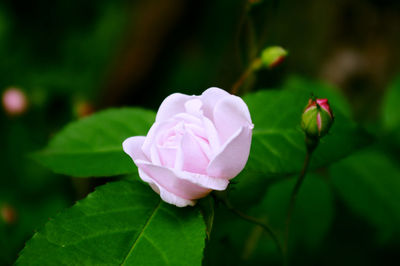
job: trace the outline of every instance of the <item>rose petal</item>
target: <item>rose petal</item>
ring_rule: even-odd
[[[156,145],[157,141],[156,138],[159,134],[158,133],[164,131],[169,128],[173,126],[171,121],[165,121],[160,123],[156,122],[152,125],[143,143],[142,147],[143,151],[149,158],[155,155],[151,153],[151,147],[155,145]]]
[[[143,171],[153,180],[162,187],[168,191],[182,198],[191,200],[201,198],[207,195],[211,190],[210,188],[202,187],[195,184],[184,179],[179,178],[175,173],[176,172],[172,169],[167,168],[154,165],[145,161],[136,161],[137,166]]]
[[[150,187],[158,194],[159,194],[162,200],[170,204],[176,205],[178,207],[194,206],[196,202],[195,201],[182,198],[172,193],[165,189],[155,181],[148,176],[145,172],[139,169],[139,175],[142,180],[148,183],[149,183]]]
[[[200,145],[196,139],[196,137],[188,133],[186,133],[182,138],[180,150],[181,150],[180,156],[179,160],[183,163],[181,169],[188,172],[202,174],[206,175],[206,170],[209,163],[207,156],[203,151]]]
[[[197,97],[195,96],[191,96],[179,93],[174,93],[167,97],[161,104],[158,110],[156,117],[156,122],[161,122],[167,120],[171,118],[176,114],[181,113],[185,113],[185,102],[191,99]]]
[[[197,98],[191,99],[185,102],[185,109],[187,113],[193,115],[197,116],[201,116],[202,114],[203,113],[201,109],[203,104],[199,97],[195,97]]]
[[[248,159],[251,144],[252,130],[250,126],[244,126],[239,129],[225,144],[221,149],[221,150],[210,163],[207,170],[208,175],[213,177],[230,179],[234,177],[240,173],[243,169]]]
[[[175,159],[177,155],[177,150],[176,148],[164,147],[155,147],[155,154],[158,151],[161,164],[155,164],[158,165],[173,168],[175,165]]]
[[[138,137],[130,137],[123,142],[123,149],[133,160],[139,169],[139,175],[143,181],[147,182],[158,193],[159,193],[163,200],[174,205],[181,207],[189,205],[193,206],[196,203],[192,200],[203,197],[209,193],[212,189],[217,190],[224,190],[230,182],[223,179],[215,178],[203,175],[170,169],[160,166],[154,165],[148,161],[146,156],[141,149],[145,137],[140,136]]]
[[[224,98],[216,104],[213,115],[216,128],[220,138],[221,143],[223,144],[234,134],[242,127],[253,127],[249,111],[247,106],[243,100],[240,97],[234,96]]]
[[[181,113],[177,114],[172,118],[173,120],[181,122],[182,121],[188,124],[201,125],[201,120],[200,118],[190,114],[184,113]]]
[[[219,101],[228,96],[232,96],[229,93],[219,88],[215,87],[212,87],[204,91],[200,97],[202,102],[203,102],[203,114],[207,117],[212,120],[213,118],[213,110],[215,106]]]
[[[124,152],[128,154],[132,159],[135,163],[136,160],[149,161],[147,156],[143,153],[142,148],[142,146],[144,142],[146,137],[142,136],[135,136],[127,139],[122,144]]]
[[[218,133],[214,125],[207,117],[203,117],[203,124],[207,137],[208,143],[209,141],[209,146],[214,155],[215,154],[219,151],[221,145],[220,144]]]
[[[155,165],[149,162],[140,160],[135,162],[141,170],[144,170],[148,176],[169,191],[183,198],[190,199],[195,199],[206,196],[210,190],[225,190],[230,181],[219,178],[212,177],[205,175],[178,170]]]
[[[170,192],[146,174],[146,172],[142,170],[137,162],[141,162],[141,164],[148,162],[147,158],[143,152],[142,153],[141,147],[144,141],[145,137],[140,136],[138,137],[131,137],[127,139],[123,142],[123,149],[133,160],[139,169],[139,175],[141,179],[145,182],[149,183],[149,184],[154,191],[157,192],[164,201],[175,205],[179,207],[184,207],[189,205],[194,207],[195,202],[191,200],[180,197]]]

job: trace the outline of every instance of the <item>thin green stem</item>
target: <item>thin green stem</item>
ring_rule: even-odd
[[[260,58],[255,58],[247,68],[241,75],[238,80],[234,83],[230,91],[231,93],[232,94],[237,95],[239,91],[240,88],[244,83],[250,76],[250,75],[260,67],[261,62]]]
[[[243,6],[243,10],[241,15],[239,21],[238,27],[236,32],[235,41],[237,57],[240,63],[242,64],[242,58],[240,50],[240,38],[243,28],[244,25],[248,16],[248,14],[251,5],[249,1],[246,0]]]
[[[271,237],[272,239],[275,243],[283,260],[285,259],[282,247],[278,238],[274,232],[269,226],[266,222],[263,221],[252,216],[246,214],[235,208],[234,207],[227,198],[228,197],[217,197],[225,204],[226,208],[236,215],[244,220],[257,225],[264,229]]]
[[[307,150],[303,165],[303,167],[299,175],[296,183],[292,191],[290,198],[287,217],[286,221],[285,240],[284,250],[285,254],[286,262],[287,264],[288,258],[288,248],[289,234],[291,221],[296,201],[297,196],[301,186],[305,178],[310,162],[312,153],[313,153],[318,144],[318,140],[314,140],[312,144],[310,144],[310,138],[309,140],[306,136],[306,142]]]

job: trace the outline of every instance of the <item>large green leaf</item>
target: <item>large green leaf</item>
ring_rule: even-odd
[[[136,181],[118,181],[100,187],[86,198],[47,223],[44,229],[35,234],[22,251],[17,261],[18,265],[201,265],[205,234],[205,226],[202,218],[197,208],[179,208],[162,202],[159,197],[145,185]]]
[[[274,241],[262,228],[239,218],[220,207],[216,212],[214,227],[209,244],[206,248],[205,259],[208,265],[282,265],[282,258]],[[304,256],[304,250],[307,254],[316,252],[331,228],[334,216],[333,195],[327,183],[316,174],[307,175],[299,192],[291,222],[290,239],[290,252],[296,256]],[[243,206],[238,209],[266,222],[271,226],[283,244],[289,198],[295,182],[295,177],[277,183],[269,187],[267,192],[258,204]],[[219,255],[227,253],[233,254],[226,258]]]
[[[368,150],[356,154],[331,167],[332,182],[348,207],[361,217],[367,220],[376,230],[374,233],[377,239],[383,242],[393,239],[400,234],[400,168],[395,164],[382,152],[373,150]]]
[[[112,109],[100,112],[89,117],[72,123],[67,126],[49,142],[49,146],[34,155],[38,161],[55,172],[79,177],[102,176],[106,176],[130,173],[136,171],[131,159],[125,155],[122,149],[122,144],[123,140],[131,136],[140,135],[146,135],[155,118],[154,112],[137,108],[124,108],[122,109]]]
[[[255,200],[263,193],[252,193],[256,190],[265,190],[267,183],[271,181],[271,177],[279,178],[300,172],[302,167],[306,152],[304,141],[304,135],[300,127],[300,120],[302,112],[309,99],[311,93],[309,89],[290,89],[286,90],[269,90],[247,95],[243,100],[248,104],[254,125],[252,144],[250,155],[246,168],[235,180],[239,184],[235,185],[237,189],[232,196],[247,200]],[[334,96],[331,105],[336,118],[329,134],[322,139],[319,146],[312,156],[311,169],[317,168],[328,165],[348,155],[369,143],[370,139],[365,133],[361,132],[353,122],[341,111],[346,107],[340,102],[340,108],[336,108],[336,101]],[[326,93],[324,89],[314,93],[322,98],[331,95],[332,92]],[[243,197],[245,190],[249,192]]]
[[[304,135],[300,128],[300,120],[302,112],[310,96],[309,90],[270,90],[248,95],[244,98],[249,107],[255,127],[253,134],[253,141],[251,153],[247,167],[247,169],[264,173],[272,176],[279,175],[286,175],[297,172],[301,169],[305,155]],[[335,102],[331,103],[335,116],[335,121],[332,127],[330,134],[322,139],[314,157],[313,166],[318,167],[325,165],[344,157],[365,144],[367,139],[362,134],[358,132],[356,126],[341,112],[335,108]]]

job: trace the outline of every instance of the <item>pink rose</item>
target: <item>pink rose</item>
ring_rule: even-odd
[[[164,100],[158,111],[155,122],[149,131],[146,137],[142,136],[130,137],[123,142],[123,150],[131,157],[138,168],[140,178],[151,186],[154,191],[158,193],[165,202],[181,207],[195,204],[197,199],[204,197],[213,190],[225,190],[229,184],[229,180],[235,177],[244,167],[248,159],[250,149],[253,126],[248,108],[242,99],[217,88],[210,88],[198,96],[193,96],[177,93],[171,95]]]

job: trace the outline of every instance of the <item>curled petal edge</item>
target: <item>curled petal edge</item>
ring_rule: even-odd
[[[166,98],[164,100],[161,104],[157,112],[156,118],[156,122],[161,122],[169,119],[175,115],[176,114],[181,113],[185,113],[185,102],[198,96],[191,96],[180,93],[174,93],[172,94]]]
[[[178,207],[194,206],[197,202],[195,200],[191,200],[185,199],[176,195],[175,194],[170,192],[164,188],[154,180],[148,176],[145,172],[140,169],[139,170],[139,175],[142,180],[150,185],[151,188],[158,194],[159,194],[162,200],[170,204],[172,204]]]
[[[231,136],[221,148],[219,152],[210,163],[207,169],[208,175],[215,177],[229,180],[235,177],[242,171],[246,164],[249,156],[251,144],[252,132],[252,125],[241,127],[236,133]],[[235,162],[234,164],[231,162]]]
[[[163,171],[167,171],[178,179],[184,181],[186,181],[201,188],[221,191],[226,189],[229,184],[229,180],[209,176],[195,173],[188,172],[160,166],[155,165],[148,161],[136,160],[135,163],[137,165],[150,166],[150,167],[162,169]]]

